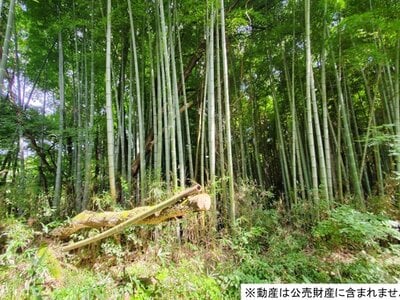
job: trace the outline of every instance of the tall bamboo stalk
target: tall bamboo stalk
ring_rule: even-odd
[[[130,23],[131,39],[131,48],[133,52],[134,65],[135,75],[137,108],[138,112],[139,132],[139,142],[140,164],[140,189],[142,205],[145,198],[146,166],[145,155],[145,143],[144,120],[144,112],[142,106],[142,101],[140,83],[138,62],[135,32],[135,28],[133,23],[133,19],[131,6],[131,2],[132,1],[128,0],[128,10]]]
[[[3,0],[0,0],[0,21],[2,18],[2,12],[3,4]]]
[[[107,150],[109,178],[110,192],[112,200],[116,201],[117,196],[115,176],[114,157],[114,153],[115,149],[114,144],[114,126],[113,122],[112,101],[111,71],[111,11],[111,0],[107,0],[107,19],[106,42],[106,106],[106,110],[107,132]]]
[[[318,204],[319,200],[319,186],[318,179],[317,162],[315,150],[314,134],[312,110],[312,96],[311,91],[312,87],[312,61],[311,50],[310,27],[310,0],[305,0],[305,32],[306,54],[306,101],[307,123],[307,133],[311,168],[312,176],[312,189],[313,201]]]
[[[176,29],[176,19],[174,25],[170,24],[172,28],[169,33],[170,47],[171,56],[170,54],[171,63],[172,81],[173,106],[175,118],[176,128],[176,132],[178,156],[179,186],[184,188],[185,184],[185,163],[183,145],[183,135],[182,130],[181,115],[179,110],[180,108],[178,91],[177,72],[176,67],[175,50],[175,46],[174,39],[172,34]],[[176,8],[173,10],[176,11]]]
[[[221,179],[221,185],[222,191],[226,191],[226,181],[225,177],[226,175],[225,166],[224,133],[224,120],[223,111],[222,94],[221,71],[221,51],[220,47],[221,41],[220,36],[220,32],[217,28],[216,33],[216,70],[217,94],[216,98],[217,102],[218,126],[218,134],[219,170],[219,175]],[[220,197],[224,208],[227,210],[226,195],[225,193],[221,193]],[[219,15],[217,15],[217,25],[219,21]]]
[[[164,8],[163,1],[159,0],[158,1],[160,19],[161,39],[162,52],[164,57],[165,76],[166,88],[166,93],[168,101],[168,105],[167,109],[168,113],[168,128],[170,140],[171,169],[172,183],[175,190],[178,186],[177,181],[177,166],[176,143],[176,119],[174,106],[173,102],[172,91],[170,59],[170,54],[168,50],[167,36],[167,26],[165,21]]]
[[[213,211],[216,211],[216,207],[215,182],[216,181],[215,174],[215,153],[216,149],[215,142],[215,88],[214,53],[214,21],[215,17],[214,12],[214,5],[211,1],[211,7],[209,23],[209,35],[207,47],[208,58],[207,71],[208,82],[207,97],[208,101],[207,105],[208,125],[208,134],[209,168],[210,176],[209,181],[211,189],[211,192]]]
[[[59,87],[59,96],[60,100],[59,109],[59,135],[58,144],[57,165],[55,185],[54,195],[53,202],[53,207],[58,211],[60,207],[61,192],[62,178],[62,165],[63,143],[64,117],[64,64],[63,43],[61,30],[58,35],[58,50],[59,54],[58,61],[58,67],[59,75],[58,79]]]
[[[323,36],[323,43],[321,55],[321,90],[323,118],[323,125],[324,148],[324,152],[326,163],[326,179],[328,191],[328,197],[331,202],[334,196],[333,195],[332,170],[331,155],[329,134],[328,117],[327,90],[326,92],[326,48],[325,44],[327,33],[327,1],[325,0],[324,3],[324,13]]]
[[[335,64],[335,73],[336,77],[339,102],[342,118],[344,135],[344,139],[346,144],[349,163],[351,181],[354,191],[356,197],[362,207],[365,205],[363,198],[360,181],[359,180],[359,176],[357,168],[355,154],[353,146],[351,133],[347,111],[342,90],[341,75],[340,68]]]
[[[394,100],[395,114],[395,124],[397,139],[396,143],[397,147],[396,152],[397,152],[396,157],[396,168],[397,176],[400,176],[400,121],[400,38],[398,38],[397,41],[396,53],[395,64],[395,96]]]
[[[230,223],[232,227],[235,225],[236,213],[236,207],[234,189],[233,157],[232,152],[232,147],[231,140],[232,136],[231,131],[231,122],[230,124],[231,117],[230,108],[229,91],[228,68],[227,49],[225,31],[225,17],[224,0],[220,0],[221,39],[222,61],[223,65],[223,74],[224,92],[225,108],[226,130],[226,134],[227,160],[228,165],[229,185],[230,208],[229,211],[230,219]]]
[[[86,125],[85,136],[85,166],[84,183],[84,187],[82,205],[82,209],[86,209],[87,207],[90,195],[91,173],[91,163],[94,143],[93,142],[94,113],[95,86],[95,78],[94,55],[94,39],[93,35],[94,27],[94,18],[92,14],[91,21],[91,26],[90,49],[90,80],[89,103],[89,108],[87,112],[89,116],[88,121],[84,124]],[[91,4],[92,10],[94,7],[94,0],[92,0]],[[85,63],[86,69],[87,67],[87,63]],[[87,70],[86,73],[86,79],[87,77]]]
[[[184,111],[185,126],[186,138],[187,155],[188,157],[189,169],[190,179],[194,179],[193,157],[192,152],[192,147],[190,130],[190,126],[188,112],[188,107],[186,91],[185,76],[184,72],[182,55],[181,42],[179,30],[179,27],[177,36],[179,57],[181,78],[182,88],[183,103],[186,108]]]
[[[1,93],[4,87],[3,86],[3,81],[5,77],[6,73],[6,67],[8,58],[9,44],[11,38],[11,34],[13,25],[15,0],[10,0],[8,15],[6,29],[3,43],[2,52],[2,56],[0,62],[0,93]]]

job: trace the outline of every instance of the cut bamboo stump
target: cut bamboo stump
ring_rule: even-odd
[[[154,225],[177,217],[181,217],[190,212],[209,210],[211,206],[211,197],[207,194],[201,193],[202,189],[200,185],[195,185],[156,205],[152,206],[138,207],[128,211],[110,212],[100,212],[84,211],[73,218],[67,226],[56,228],[51,233],[52,236],[64,239],[68,237],[72,234],[84,228],[100,228],[109,227],[109,229],[95,236],[66,246],[61,249],[67,251],[79,248],[95,242],[120,232],[131,225]],[[178,204],[176,203],[185,198],[189,198]]]

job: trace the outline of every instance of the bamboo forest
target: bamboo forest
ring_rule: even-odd
[[[400,1],[396,0],[150,0],[0,0],[0,299],[239,299],[241,284],[371,283],[400,284]]]

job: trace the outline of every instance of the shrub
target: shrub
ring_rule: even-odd
[[[4,231],[0,234],[4,237],[5,242],[5,246],[1,245],[2,249],[4,246],[4,253],[0,257],[0,265],[12,265],[15,261],[17,253],[23,253],[30,245],[33,240],[34,236],[33,230],[26,225],[21,222],[13,219],[9,219],[3,222],[4,227]]]
[[[95,274],[91,272],[83,270],[69,272],[66,276],[63,286],[54,290],[51,295],[51,299],[109,299],[111,295],[111,291],[109,290],[113,288],[113,283],[111,279],[103,274]]]
[[[400,239],[400,234],[385,223],[387,221],[385,218],[377,216],[367,212],[361,212],[345,205],[333,210],[333,211],[328,219],[319,222],[313,231],[313,235],[318,241],[331,248],[346,248],[354,250],[359,250],[365,247],[374,248],[379,247],[379,241],[389,241],[391,238]]]
[[[337,272],[335,272],[332,281],[337,281],[343,283],[384,283],[394,282],[393,279],[387,271],[385,267],[381,264],[373,257],[365,254],[361,254],[355,260],[350,263],[338,263],[337,268]]]
[[[220,267],[221,274],[219,278],[221,286],[224,291],[224,296],[235,299],[239,297],[240,283],[277,282],[325,282],[330,281],[326,271],[321,268],[321,263],[318,258],[308,252],[309,242],[306,236],[300,232],[292,232],[276,227],[274,231],[266,233],[264,228],[254,227],[249,230],[241,229],[240,234],[233,239],[227,239],[224,243],[229,246],[232,253],[232,260]]]
[[[158,268],[157,272],[152,280],[152,284],[146,285],[143,283],[144,279],[139,277],[142,272],[138,272],[136,268],[130,269],[131,274],[128,275],[134,286],[134,299],[221,299],[222,295],[221,290],[214,276],[206,273],[200,260],[196,261],[196,259],[187,260],[183,259],[178,265],[170,264],[167,266]]]

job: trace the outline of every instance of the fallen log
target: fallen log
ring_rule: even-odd
[[[54,237],[65,239],[74,233],[85,228],[111,228],[135,216],[152,208],[151,206],[144,206],[142,207],[138,207],[131,210],[123,211],[108,211],[102,212],[84,211],[72,218],[69,224],[63,227],[59,227],[53,230],[50,234]],[[189,196],[187,201],[185,201],[180,204],[164,209],[162,212],[154,214],[144,219],[135,222],[134,225],[155,225],[178,217],[182,217],[191,212],[205,211],[210,209],[211,203],[211,199],[209,195],[205,193],[202,193],[197,195]]]
[[[208,210],[211,205],[211,200],[208,194],[199,194],[202,190],[200,185],[196,185],[154,206],[138,207],[129,211],[113,212],[100,212],[100,213],[85,211],[73,218],[70,224],[64,227],[54,229],[50,234],[56,237],[64,238],[81,229],[86,228],[94,228],[111,227],[111,228],[93,237],[69,245],[62,248],[63,251],[68,251],[74,249],[79,248],[118,233],[122,231],[129,226],[132,225],[157,224],[170,219],[183,216],[192,211]],[[179,205],[176,205],[180,199],[189,198]]]

